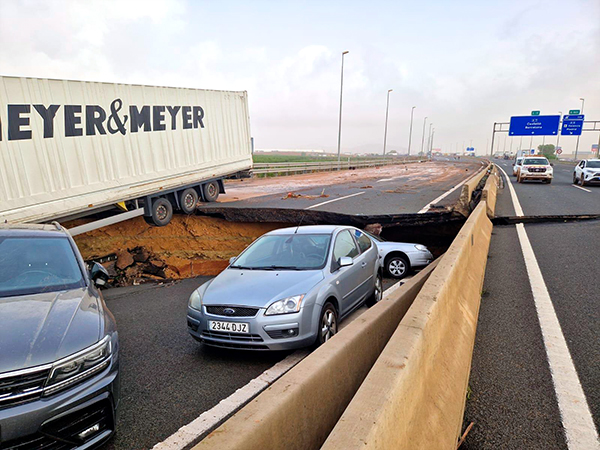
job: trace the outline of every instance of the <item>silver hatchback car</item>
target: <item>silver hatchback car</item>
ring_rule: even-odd
[[[324,343],[337,332],[339,321],[366,302],[371,306],[382,298],[382,276],[377,247],[368,235],[356,228],[344,226],[304,226],[276,230],[262,236],[231,262],[229,267],[216,277],[202,285],[191,294],[187,314],[188,330],[195,339],[213,346],[254,350],[286,350]]]

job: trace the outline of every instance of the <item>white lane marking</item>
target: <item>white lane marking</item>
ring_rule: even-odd
[[[574,187],[580,189],[587,192],[592,192],[592,191],[587,189],[580,186],[578,186],[574,184],[571,185]]]
[[[422,214],[427,212],[430,208],[433,205],[439,202],[463,185],[469,180],[479,173],[479,171],[475,172],[475,173],[458,184],[426,205],[420,210],[419,209],[418,214]],[[485,169],[480,169],[483,170]]]
[[[304,209],[310,209],[327,204],[338,201],[342,200],[356,196],[364,194],[366,192],[360,192],[330,200],[320,203],[310,206]]]
[[[569,450],[587,450],[600,449],[600,442],[588,404],[559,322],[540,268],[523,224],[516,224],[517,232],[529,278],[549,364]],[[523,212],[516,193],[512,184],[508,183],[512,201],[518,216],[522,216]],[[506,173],[501,169],[506,177]]]
[[[171,436],[154,446],[152,450],[182,450],[194,442],[200,436],[210,431],[217,426],[227,417],[234,413],[263,391],[308,355],[310,351],[302,349],[296,351],[288,356],[235,392],[228,397],[222,400],[215,406],[205,412],[188,424],[183,426]],[[402,282],[397,282],[384,291],[384,298],[388,296],[402,285]],[[352,313],[348,319],[352,318],[352,320],[345,320],[340,326],[340,331],[365,311],[357,311],[361,314]],[[408,277],[401,281],[407,281]]]
[[[381,179],[376,181],[376,183],[391,181],[401,178],[405,177],[403,176],[397,176],[399,177],[394,177]]]

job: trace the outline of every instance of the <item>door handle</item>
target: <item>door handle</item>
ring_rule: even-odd
[[[363,268],[367,266],[367,263],[366,262],[362,262],[361,264],[361,268],[362,266]]]

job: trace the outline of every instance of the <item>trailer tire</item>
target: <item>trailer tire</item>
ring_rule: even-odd
[[[207,183],[202,186],[205,200],[208,202],[215,202],[217,199],[219,195],[219,186],[217,182],[216,181],[212,181]]]
[[[152,209],[151,207],[152,217],[152,221],[154,225],[159,226],[165,226],[171,221],[173,214],[173,208],[171,202],[165,198],[156,198],[152,203]]]
[[[194,188],[188,188],[181,192],[179,199],[181,211],[187,214],[192,214],[195,210],[197,205],[198,199],[198,194]]]

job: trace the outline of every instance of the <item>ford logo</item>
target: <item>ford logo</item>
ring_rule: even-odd
[[[230,316],[234,314],[235,313],[235,309],[231,308],[225,308],[223,311],[224,314]]]

